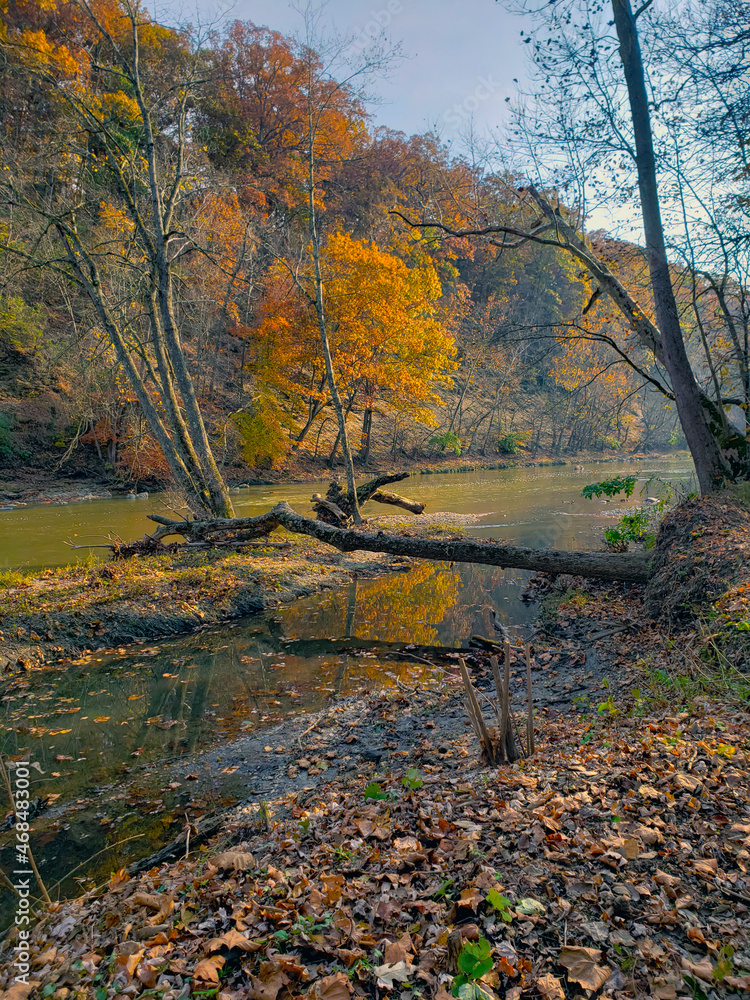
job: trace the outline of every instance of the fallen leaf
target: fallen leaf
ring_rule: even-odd
[[[222,947],[227,947],[228,949],[237,948],[243,951],[248,952],[258,950],[253,942],[249,941],[248,938],[235,929],[230,929],[221,936],[208,941],[205,946],[205,950],[210,954],[218,950]]]
[[[343,972],[338,972],[334,974],[323,978],[315,984],[308,992],[308,997],[313,996],[320,1000],[349,1000],[352,988],[348,977]]]
[[[565,993],[562,986],[561,981],[550,973],[547,973],[537,978],[535,986],[544,1000],[565,1000]]]
[[[523,915],[536,915],[543,916],[546,912],[545,907],[538,901],[530,897],[526,897],[519,900],[515,907],[516,913]]]
[[[219,975],[218,970],[224,966],[226,960],[224,956],[215,955],[207,959],[200,961],[195,967],[193,974],[194,979],[200,980],[204,982],[219,983]]]
[[[612,969],[597,964],[602,956],[601,950],[581,947],[563,947],[560,952],[558,960],[560,964],[568,970],[568,979],[579,984],[588,990],[597,991],[610,977]]]
[[[710,983],[713,980],[714,968],[709,958],[706,957],[699,962],[691,962],[690,960],[683,958],[681,965],[684,970],[687,971],[697,978]]]
[[[406,962],[402,961],[395,963],[385,963],[382,965],[372,967],[377,979],[378,986],[385,989],[392,989],[395,981],[403,983],[408,982],[413,970],[413,966],[409,966]]]
[[[254,859],[252,854],[245,852],[231,851],[227,851],[217,855],[210,860],[210,864],[217,868],[238,871],[246,871],[254,867]]]

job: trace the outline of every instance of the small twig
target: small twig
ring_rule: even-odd
[[[297,741],[301,747],[301,742],[304,737],[314,729],[316,728],[318,724],[317,722],[313,722],[308,728],[297,737]]]
[[[470,718],[474,726],[476,735],[488,758],[492,763],[494,756],[490,738],[464,659],[460,658],[462,676],[464,683]]]
[[[506,641],[505,645],[502,712],[503,712],[505,736],[505,748],[506,758],[509,762],[513,762],[518,759],[519,755],[515,745],[512,728],[510,724],[510,670],[511,648],[510,642]]]
[[[0,882],[4,884],[8,888],[17,895],[20,895],[18,888],[15,886],[2,869],[0,869]]]

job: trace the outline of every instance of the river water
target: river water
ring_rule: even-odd
[[[279,610],[173,640],[103,653],[14,682],[1,701],[0,748],[10,756],[26,751],[42,770],[34,780],[34,797],[52,797],[33,824],[36,856],[46,882],[74,891],[76,878],[97,877],[155,849],[179,828],[187,808],[193,816],[244,798],[247,778],[237,771],[213,776],[209,794],[183,782],[172,789],[163,776],[181,760],[188,766],[196,754],[293,715],[321,709],[336,698],[401,681],[417,682],[428,668],[408,654],[381,655],[389,643],[424,647],[465,645],[472,633],[491,634],[489,606],[520,636],[529,636],[538,610],[520,599],[528,575],[514,570],[424,562],[409,570],[314,596]],[[659,477],[691,490],[693,473],[689,459],[680,456],[667,460],[597,464],[531,467],[414,477],[403,485],[405,492],[427,504],[427,510],[479,515],[471,534],[498,537],[529,546],[586,549],[602,548],[602,531],[643,496],[660,495]],[[0,557],[5,568],[55,566],[89,554],[65,547],[115,532],[125,539],[140,537],[153,526],[145,514],[166,511],[158,495],[141,500],[104,499],[63,506],[40,505],[0,512]],[[233,497],[238,515],[261,513],[282,499],[309,513],[309,496],[324,484],[246,488]],[[583,485],[619,474],[636,474],[639,482],[629,504],[582,500]],[[0,848],[0,865],[9,853],[7,832],[5,849]]]

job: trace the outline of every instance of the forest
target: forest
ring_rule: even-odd
[[[452,155],[434,134],[410,136],[370,126],[362,82],[386,55],[366,53],[357,67],[336,66],[336,53],[239,20],[214,30],[163,26],[141,8],[108,3],[12,3],[3,15],[2,286],[0,313],[0,462],[64,475],[89,474],[155,485],[170,481],[220,511],[222,485],[284,468],[303,473],[352,455],[358,467],[464,454],[487,457],[664,451],[685,446],[672,370],[654,339],[656,301],[645,248],[586,228],[588,207],[598,196],[626,205],[634,190],[620,142],[622,109],[606,106],[607,67],[576,62],[575,37],[533,43],[541,96],[557,82],[557,104],[541,101],[521,115],[507,160]],[[648,28],[649,59],[661,64],[657,165],[664,205],[669,273],[690,375],[720,438],[744,437],[750,392],[747,215],[747,99],[740,70],[746,42],[728,3],[710,15],[695,11],[696,24]],[[585,121],[575,174],[566,176],[565,149],[576,116]],[[542,188],[527,183],[542,161],[556,161]],[[601,117],[610,116],[614,139],[608,138]]]

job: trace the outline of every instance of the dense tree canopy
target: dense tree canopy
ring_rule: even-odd
[[[120,0],[9,3],[2,11],[0,98],[2,173],[0,288],[0,461],[30,450],[27,426],[50,428],[34,438],[32,462],[61,447],[67,461],[95,461],[135,477],[171,478],[202,507],[229,510],[224,475],[320,456],[334,462],[341,439],[319,334],[310,223],[314,221],[334,376],[359,461],[466,450],[489,454],[667,447],[681,443],[672,374],[662,349],[648,260],[636,244],[585,230],[585,215],[594,198],[625,202],[635,189],[624,84],[612,56],[616,45],[608,6],[583,0],[552,4],[531,38],[540,81],[520,134],[538,136],[524,154],[553,166],[538,197],[530,195],[521,160],[516,172],[489,169],[451,155],[434,135],[412,136],[370,127],[361,97],[351,84],[334,78],[317,52],[270,29],[238,20],[207,36],[158,23],[145,9]],[[747,431],[749,384],[747,17],[732,4],[716,0],[688,5],[678,22],[653,3],[637,21],[652,97],[669,266],[687,364],[715,429],[735,450]]]

